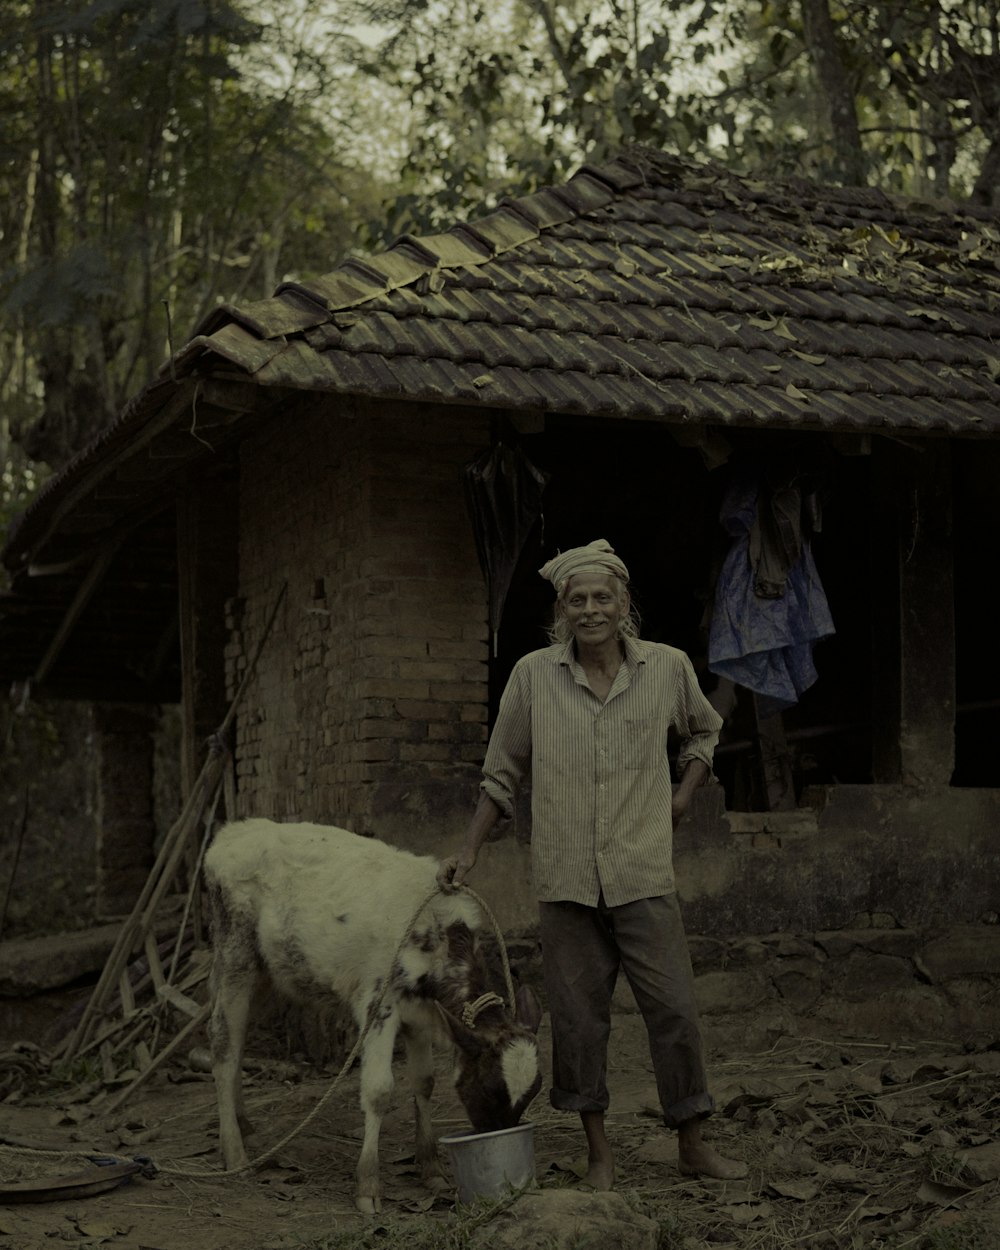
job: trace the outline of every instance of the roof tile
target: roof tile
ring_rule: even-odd
[[[552,189],[555,196],[567,204],[575,216],[586,214],[602,209],[612,201],[616,191],[608,185],[608,181],[595,176],[588,167],[584,167],[570,183]]]
[[[548,230],[555,226],[575,218],[576,213],[566,200],[561,198],[552,189],[545,189],[516,200],[506,199],[501,200],[501,207],[519,214],[535,225],[538,230]]]
[[[380,256],[349,260],[329,274],[283,284],[272,299],[215,310],[156,380],[69,467],[46,484],[8,545],[7,561],[16,568],[50,532],[53,516],[70,517],[65,493],[84,502],[112,464],[122,463],[137,430],[169,429],[169,404],[191,374],[243,375],[261,386],[531,410],[663,420],[999,437],[1000,218],[995,210],[896,200],[876,190],[741,177],[719,167],[634,148],[605,165],[586,167],[564,185],[504,203],[491,214],[425,238],[405,236]]]
[[[414,282],[426,274],[428,267],[427,260],[416,255],[410,249],[395,247],[380,255],[366,260],[352,259],[345,263],[344,272],[357,276],[361,282],[374,282],[380,290],[388,291]]]
[[[457,228],[456,232],[460,238],[471,239],[486,245],[494,255],[501,254],[526,242],[535,240],[538,236],[538,230],[534,227],[521,215],[505,208],[485,217]]]
[[[491,252],[470,238],[461,238],[453,231],[433,235],[417,237],[409,235],[403,236],[393,245],[392,251],[406,251],[422,259],[426,265],[438,265],[447,268],[481,264],[490,258]]]

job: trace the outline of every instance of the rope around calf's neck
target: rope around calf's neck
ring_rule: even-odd
[[[280,1140],[255,1158],[237,1167],[228,1169],[184,1168],[157,1166],[157,1171],[165,1175],[189,1178],[210,1179],[241,1174],[255,1169],[274,1156],[313,1122],[329,1101],[355,1062],[372,1027],[390,986],[391,977],[387,976],[383,981],[380,991],[369,1007],[365,1024],[339,1072],[323,1095],[304,1119]],[[503,936],[495,916],[484,899],[467,885],[462,885],[457,888],[466,892],[480,908],[493,928],[501,955],[510,1012],[514,1012],[514,990],[509,961]],[[422,913],[438,894],[446,892],[436,885],[414,912],[400,939],[389,966],[391,970],[413,932]],[[504,1002],[497,995],[486,994],[472,1004],[474,1026],[475,1015],[486,1006],[493,1005],[495,1001]]]

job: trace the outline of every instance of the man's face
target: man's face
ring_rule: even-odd
[[[615,638],[621,621],[628,609],[629,602],[628,593],[614,577],[597,574],[578,574],[571,578],[559,602],[560,608],[578,644],[588,646],[598,646]]]

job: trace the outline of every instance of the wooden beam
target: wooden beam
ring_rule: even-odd
[[[186,379],[164,405],[137,430],[121,449],[104,459],[99,459],[92,469],[82,475],[80,481],[60,496],[58,504],[53,510],[43,533],[32,542],[29,559],[43,549],[57,531],[61,530],[63,521],[109,474],[176,421],[191,408],[195,385],[193,379]]]
[[[34,684],[42,684],[64,648],[81,616],[101,584],[121,546],[124,535],[119,535],[101,550],[91,565],[69,607],[60,626],[37,667],[33,679]]]

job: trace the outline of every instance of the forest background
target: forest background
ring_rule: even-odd
[[[703,0],[109,0],[0,0],[0,534],[48,476],[62,468],[152,377],[216,304],[267,298],[282,281],[329,271],[346,257],[487,212],[504,196],[528,193],[632,143],[719,162],[741,173],[869,185],[920,198],[1000,203],[1000,5],[969,0]],[[7,826],[17,825],[18,789],[7,788]],[[4,707],[0,735],[11,748],[15,714]],[[80,752],[63,743],[55,753],[71,771]],[[7,769],[21,767],[8,749]]]

